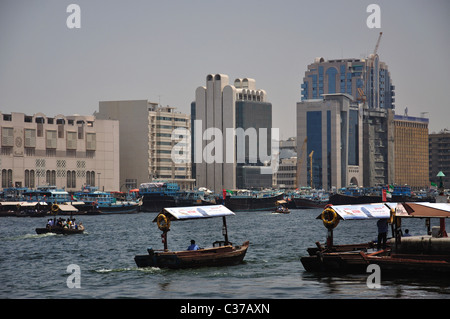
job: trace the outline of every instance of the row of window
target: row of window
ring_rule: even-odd
[[[41,174],[41,170],[30,170],[26,169],[24,173],[24,187],[33,188],[37,187],[36,180],[41,184],[56,185],[56,181],[57,173],[55,170],[46,170],[45,175]],[[19,185],[13,185],[13,173],[12,169],[3,169],[1,172],[2,188],[14,187]],[[75,170],[68,170],[63,172],[66,178],[66,188],[76,188],[77,175]],[[86,179],[85,181],[87,185],[95,186],[95,171],[86,171],[85,174]]]
[[[43,130],[37,129],[24,129],[24,133],[23,137],[18,136],[14,137],[14,128],[10,127],[2,127],[1,134],[1,147],[13,147],[14,145],[17,147],[36,148],[36,141],[37,137],[44,137]],[[57,138],[64,138],[64,131],[46,130],[45,139],[47,149],[57,149]],[[84,133],[79,131],[77,132],[66,131],[66,149],[77,150],[77,139],[83,139]],[[86,150],[96,150],[96,133],[86,133]]]

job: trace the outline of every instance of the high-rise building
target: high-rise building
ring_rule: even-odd
[[[363,181],[362,123],[363,114],[360,105],[352,102],[352,97],[347,94],[336,93],[338,94],[323,94],[322,99],[306,100],[297,103],[297,148],[299,159],[298,180],[299,186],[309,186],[313,188],[322,188],[326,190],[343,187],[351,184],[360,186]],[[305,153],[302,143],[306,141]]]
[[[395,162],[394,151],[394,111],[390,109],[373,108],[363,107],[363,159],[364,163],[363,172],[363,186],[368,187],[382,186],[394,183]]]
[[[239,78],[234,81],[234,85],[229,84],[229,76],[222,74],[209,74],[206,78],[206,86],[197,87],[195,101],[191,105],[191,116],[193,120],[193,159],[195,163],[196,182],[198,187],[205,187],[219,192],[223,189],[272,187],[272,176],[268,174],[261,174],[260,168],[264,163],[264,159],[271,156],[272,104],[266,101],[266,92],[260,89],[256,89],[255,80],[248,78]]]
[[[394,115],[395,139],[395,175],[394,182],[399,185],[407,185],[414,189],[420,189],[429,186],[429,165],[428,124],[429,120],[426,118],[413,117],[406,115]]]
[[[303,80],[301,95],[301,100],[319,99],[325,94],[343,93],[351,95],[353,101],[365,101],[369,108],[375,108],[394,109],[395,95],[395,89],[386,64],[380,61],[377,54],[372,54],[366,59],[347,59],[325,60],[321,57],[315,59],[314,63],[308,65],[308,69],[305,73]]]
[[[435,183],[438,187],[440,184],[440,178],[436,176],[441,172],[446,176],[443,179],[443,184],[444,188],[450,188],[450,183],[448,179],[450,176],[450,131],[446,130],[443,130],[438,133],[433,133],[429,135],[429,180]]]
[[[1,140],[0,167],[2,188],[13,187],[22,187],[33,188],[46,185],[54,186],[73,192],[78,191],[85,185],[95,186],[108,191],[119,191],[119,122],[112,120],[101,120],[91,116],[74,115],[70,116],[58,115],[54,117],[49,117],[41,113],[30,115],[14,112],[9,114],[0,113]]]
[[[95,114],[97,118],[118,120],[120,127],[120,182],[124,189],[138,188],[140,184],[155,180],[162,180],[178,183],[182,189],[192,189],[195,182],[191,177],[191,163],[187,161],[180,163],[173,162],[172,153],[174,146],[180,143],[179,137],[181,133],[172,134],[176,128],[190,131],[190,116],[176,111],[174,107],[164,107],[146,100],[133,100],[129,101],[99,101],[99,112]],[[190,149],[189,144],[185,148]]]

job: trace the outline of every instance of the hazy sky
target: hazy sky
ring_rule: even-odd
[[[167,0],[163,1],[137,0],[69,0],[0,0],[0,112],[21,112],[31,115],[40,111],[48,116],[77,114],[90,115],[98,109],[98,101],[114,100],[145,99],[174,107],[188,114],[198,86],[205,85],[207,74],[223,73],[229,75],[231,84],[235,78],[250,77],[255,79],[257,88],[265,90],[273,107],[273,125],[280,128],[282,139],[295,135],[296,104],[301,98],[301,83],[308,64],[321,55],[326,59],[349,58],[364,58],[373,51],[380,31],[384,33],[378,51],[381,60],[387,63],[396,89],[396,114],[403,114],[406,107],[410,116],[421,116],[421,112],[428,112],[430,132],[450,127],[450,105],[448,97],[450,86],[450,0],[419,1],[415,0],[376,1],[344,0],[333,1],[273,0]],[[65,11],[72,2],[81,7],[81,29],[69,29],[65,23],[69,14]],[[369,29],[365,23],[369,15],[365,10],[373,2],[381,7],[381,29]]]

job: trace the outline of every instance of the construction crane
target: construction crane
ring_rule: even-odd
[[[374,63],[375,57],[377,53],[381,39],[383,33],[381,32],[380,31],[379,35],[375,48],[373,52],[374,53],[369,56],[369,64],[372,68]],[[357,101],[359,101],[363,103],[365,103],[366,99],[366,96],[363,89],[361,88],[357,88],[359,97],[358,95]]]
[[[297,167],[296,182],[295,184],[298,189],[300,186],[300,177],[301,167],[303,163],[306,145],[307,141],[307,137],[306,137],[301,148],[301,152],[297,154]]]
[[[377,53],[381,38],[383,33],[381,32],[380,32],[375,48],[373,54],[376,55]]]
[[[312,163],[313,155],[314,151],[313,151],[309,154],[310,162],[310,186],[312,190],[313,188],[313,170]]]

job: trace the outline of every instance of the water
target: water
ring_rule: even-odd
[[[148,246],[158,249],[162,248],[160,232],[153,220],[156,213],[144,213],[125,215],[91,216],[76,216],[87,227],[84,234],[66,236],[49,234],[36,236],[34,228],[44,226],[47,218],[27,218],[5,217],[0,219],[0,298],[28,299],[45,298],[120,298],[181,299],[210,298],[262,299],[359,298],[450,298],[450,285],[448,281],[415,278],[382,280],[380,289],[369,289],[366,283],[367,275],[345,275],[339,276],[317,275],[305,272],[299,258],[317,241],[324,242],[326,231],[321,221],[314,219],[320,214],[320,210],[293,210],[289,215],[279,215],[268,212],[237,212],[235,216],[227,218],[230,242],[241,244],[247,239],[251,243],[243,264],[230,267],[214,267],[180,270],[167,270],[156,268],[141,269],[136,267],[133,257],[138,254],[145,254]],[[222,239],[221,230],[222,222],[220,218],[203,220],[172,222],[168,238],[169,249],[182,250],[187,248],[191,239],[195,239],[200,248],[210,246],[216,240]],[[376,221],[342,221],[335,230],[335,244],[366,242],[376,238]],[[81,273],[81,288],[68,288],[67,280],[71,274],[67,272],[67,267],[72,264],[79,265]],[[425,229],[423,219],[404,222],[413,234],[423,234]]]

